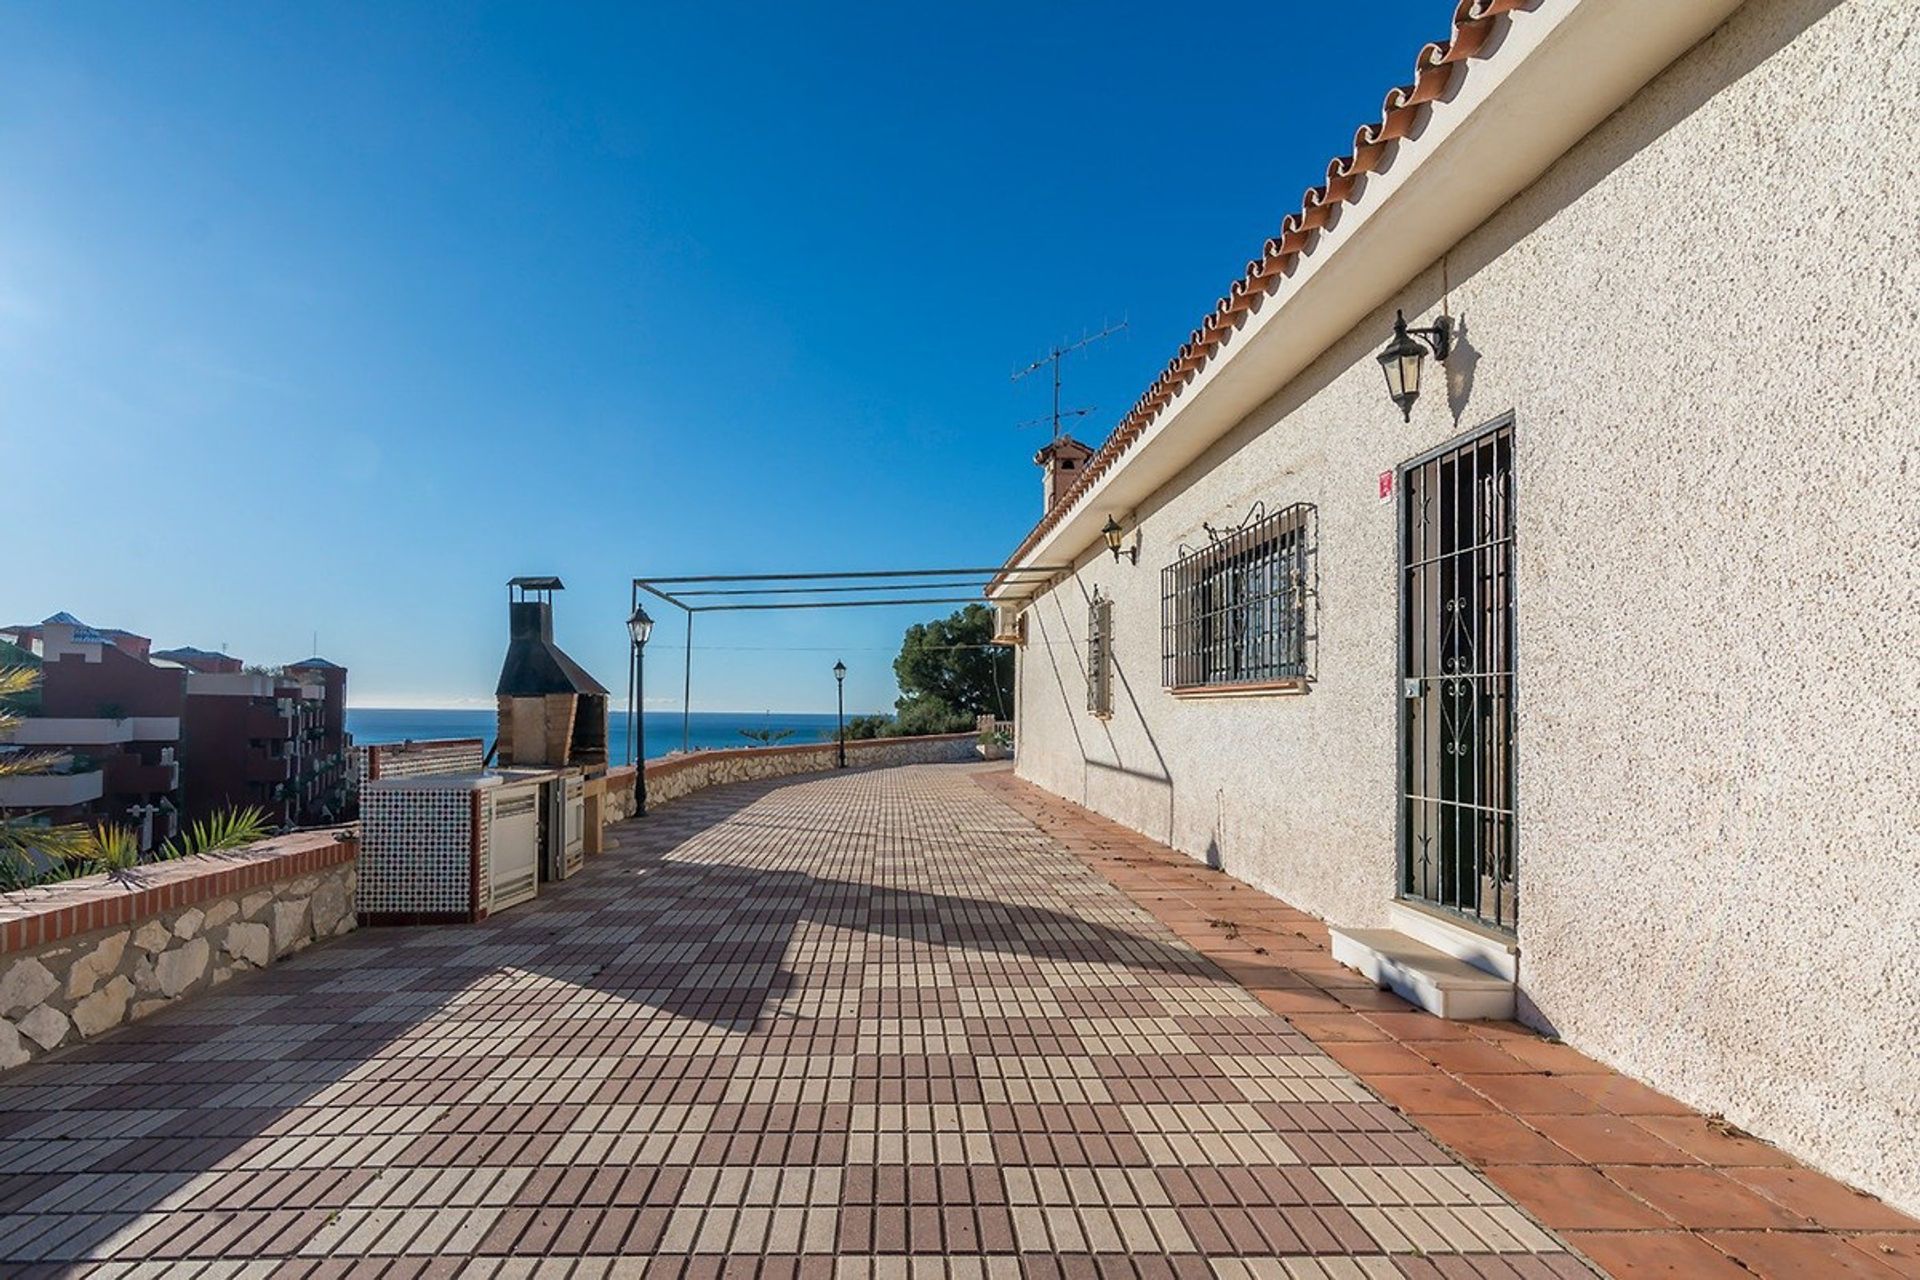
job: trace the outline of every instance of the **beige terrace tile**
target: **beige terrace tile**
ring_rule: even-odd
[[[362,932],[7,1079],[0,1103],[35,1119],[0,1136],[0,1257],[62,1263],[78,1255],[201,1271],[298,1261],[377,1270],[387,1259],[472,1261],[475,1274],[652,1275],[648,1259],[693,1259],[717,1278],[731,1259],[766,1255],[762,1276],[1013,1276],[1021,1249],[1059,1256],[1064,1274],[1103,1276],[1116,1264],[1157,1280],[1192,1274],[1206,1252],[1271,1275],[1385,1275],[1386,1247],[1475,1254],[1528,1249],[1573,1265],[1554,1240],[1382,1104],[1289,1024],[980,782],[983,770],[927,767],[744,785],[698,794],[612,831],[613,847],[575,879],[479,927]],[[1198,943],[1218,939],[1204,922],[1231,908],[1290,931],[1304,919],[1188,879],[1182,885]],[[1316,1178],[1367,1171],[1378,1239]],[[90,1196],[125,1209],[118,1215],[22,1211],[28,1203],[81,1204]],[[1258,967],[1300,964],[1291,932]],[[1380,1023],[1341,1013],[1358,1037],[1386,1039]],[[1459,1065],[1498,1065],[1491,1049]]]

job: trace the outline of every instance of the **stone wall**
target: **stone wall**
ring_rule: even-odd
[[[603,782],[606,797],[602,811],[603,822],[608,823],[624,820],[633,816],[635,808],[635,793],[634,789],[635,771],[632,765],[610,768]]]
[[[710,786],[830,770],[836,766],[836,743],[700,751],[649,761],[646,765],[648,805],[660,804]],[[977,759],[975,732],[957,734],[849,741],[846,746],[849,767],[874,767]],[[631,769],[609,773],[609,798],[624,791],[626,810],[620,817],[632,815]]]
[[[64,1046],[78,1043],[323,940],[354,929],[355,842],[333,833],[302,833],[239,850],[155,864],[120,877],[94,876],[8,896],[0,908],[0,1068],[14,1067]]]

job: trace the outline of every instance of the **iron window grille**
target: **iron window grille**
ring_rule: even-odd
[[[1267,516],[1259,506],[1238,529],[1208,532],[1211,545],[1185,555],[1162,570],[1162,638],[1163,684],[1175,692],[1245,689],[1301,690],[1314,678],[1317,644],[1314,615],[1316,607],[1317,510],[1312,504],[1298,503]]]
[[[1097,589],[1089,602],[1087,641],[1087,661],[1088,711],[1098,717],[1110,716],[1112,712],[1112,670],[1111,635],[1112,601],[1102,596]]]

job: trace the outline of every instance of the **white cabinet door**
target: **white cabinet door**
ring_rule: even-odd
[[[500,788],[494,795],[489,850],[490,892],[489,911],[497,911],[536,897],[538,882],[538,787],[533,785]]]

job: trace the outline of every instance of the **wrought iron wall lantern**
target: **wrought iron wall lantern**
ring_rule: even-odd
[[[1402,311],[1397,311],[1393,338],[1377,358],[1384,371],[1391,400],[1403,411],[1403,421],[1410,421],[1411,410],[1420,393],[1423,358],[1430,350],[1437,361],[1444,363],[1452,350],[1453,322],[1443,314],[1429,327],[1409,329]]]
[[[1130,547],[1123,546],[1125,532],[1115,518],[1110,515],[1102,530],[1104,540],[1116,563],[1125,555],[1131,563],[1137,564],[1139,549],[1138,543]]]

